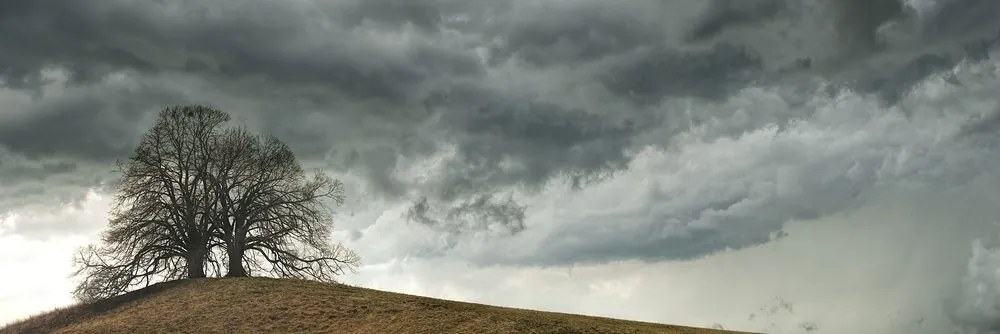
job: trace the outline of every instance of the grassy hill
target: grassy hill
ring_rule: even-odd
[[[254,333],[270,332],[291,333],[685,333],[695,334],[727,333],[722,331],[567,314],[507,308],[444,300],[313,281],[257,278],[187,280],[163,283],[100,302],[73,306],[32,317],[0,329],[0,334],[19,333]]]

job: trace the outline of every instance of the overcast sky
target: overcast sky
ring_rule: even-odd
[[[234,115],[234,122],[283,138],[307,167],[322,169],[347,183],[348,203],[337,209],[335,237],[360,253],[365,265],[342,281],[366,287],[489,304],[688,325],[781,333],[1000,333],[1000,9],[997,0],[550,0],[489,0],[101,1],[0,1],[0,269],[0,324],[72,302],[71,256],[76,248],[94,241],[104,227],[115,187],[114,160],[126,158],[159,109],[172,104],[211,104]]]

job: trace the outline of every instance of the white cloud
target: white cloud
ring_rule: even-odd
[[[90,190],[82,202],[67,205],[48,212],[33,211],[10,213],[3,222],[8,223],[12,220],[17,223],[5,233],[0,229],[0,265],[4,273],[0,278],[0,324],[4,324],[30,315],[73,303],[71,292],[75,288],[74,281],[70,277],[73,272],[72,257],[78,248],[96,240],[98,233],[105,225],[106,214],[110,204],[109,197]],[[42,229],[46,233],[39,235],[37,229]]]
[[[961,286],[958,293],[949,301],[955,304],[951,314],[957,323],[963,334],[991,334],[1000,333],[1000,248],[987,246],[982,239],[976,239],[972,245],[972,254],[968,261],[965,274],[961,280]]]

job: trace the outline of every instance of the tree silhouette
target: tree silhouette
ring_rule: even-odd
[[[219,157],[212,174],[218,200],[215,212],[217,225],[216,236],[225,245],[228,262],[226,276],[233,277],[247,276],[255,271],[283,277],[297,277],[327,280],[353,268],[360,259],[355,253],[339,245],[332,246],[327,242],[331,225],[330,213],[322,203],[325,198],[340,204],[344,199],[342,183],[319,173],[308,178],[288,146],[276,138],[257,136],[242,128],[227,130],[221,138]]]
[[[248,276],[251,272],[280,277],[297,277],[330,280],[346,271],[354,271],[360,260],[355,253],[338,244],[330,245],[331,214],[322,200],[331,200],[338,204],[344,200],[342,183],[320,173],[308,178],[288,146],[276,138],[255,135],[243,128],[223,129],[230,116],[215,108],[194,105],[170,107],[161,111],[153,126],[142,138],[133,155],[117,166],[122,175],[108,230],[104,231],[100,246],[91,245],[81,250],[75,260],[82,280],[74,293],[78,298],[87,301],[118,295],[134,287],[167,280],[205,277],[209,274],[221,275],[220,259],[227,258],[227,276]]]
[[[198,106],[166,108],[162,111],[153,126],[142,138],[133,155],[127,161],[117,164],[122,176],[111,217],[109,229],[104,232],[101,247],[89,246],[80,252],[76,261],[81,265],[77,273],[84,278],[75,293],[80,299],[94,299],[117,295],[136,285],[184,277],[205,277],[205,262],[210,254],[208,246],[212,228],[209,217],[201,214],[202,203],[211,202],[212,193],[207,191],[205,178],[211,147],[220,126],[229,119],[228,115],[216,109]]]

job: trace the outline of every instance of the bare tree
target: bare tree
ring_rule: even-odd
[[[281,277],[296,277],[328,280],[347,271],[354,271],[360,260],[356,254],[338,244],[331,245],[329,236],[332,225],[331,215],[324,201],[340,204],[344,201],[343,184],[321,173],[308,177],[287,145],[276,138],[257,136],[242,128],[228,130],[221,138],[217,158],[212,174],[218,200],[216,210],[216,235],[225,246],[228,263],[226,276],[235,277],[248,276],[256,272]]]
[[[202,106],[180,106],[163,109],[154,125],[142,138],[132,157],[118,165],[122,175],[108,230],[103,235],[101,245],[83,248],[77,256],[78,272],[84,278],[75,293],[80,300],[90,300],[114,296],[134,287],[172,279],[206,277],[206,267],[210,274],[221,275],[220,261],[227,259],[227,276],[246,276],[259,273],[271,276],[309,278],[331,281],[336,275],[355,270],[361,260],[355,253],[329,240],[333,222],[326,202],[343,203],[343,184],[321,173],[308,177],[288,146],[276,138],[255,135],[243,128],[222,129],[229,116],[220,110]]]
[[[142,138],[132,157],[117,166],[122,175],[108,230],[104,232],[101,247],[90,246],[80,251],[76,260],[79,267],[77,275],[84,278],[76,292],[77,297],[84,300],[118,295],[133,286],[184,277],[194,278],[205,277],[206,262],[211,260],[210,243],[213,220],[205,212],[206,204],[213,203],[215,194],[206,179],[210,159],[221,125],[229,119],[229,115],[217,109],[201,106],[177,106],[163,109],[152,127]]]

